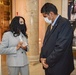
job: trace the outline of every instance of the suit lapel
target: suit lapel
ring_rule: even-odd
[[[46,43],[52,34],[56,28],[58,26],[54,26],[51,31],[49,31],[45,38],[44,44],[46,44]]]
[[[54,32],[58,25],[58,22],[59,22],[61,16],[59,16],[58,20],[56,22],[51,31],[50,31],[50,28],[49,28],[49,30],[48,30],[48,34],[45,36],[45,40],[44,40],[44,46],[51,36],[53,32]],[[50,26],[49,27],[50,27]]]

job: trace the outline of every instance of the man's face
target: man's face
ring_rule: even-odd
[[[46,23],[47,22],[48,24],[52,24],[53,20],[53,13],[51,12],[48,14],[42,13],[43,16]]]
[[[52,20],[52,12],[51,12],[48,14],[42,13],[43,17],[46,18],[46,17],[50,20]]]

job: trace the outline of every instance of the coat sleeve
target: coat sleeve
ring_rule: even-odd
[[[62,25],[61,30],[58,35],[57,41],[56,42],[55,47],[51,54],[46,58],[46,62],[47,64],[52,66],[59,61],[59,60],[67,49],[67,47],[71,44],[72,44],[73,35],[73,31],[71,26],[69,22],[68,21]]]
[[[50,27],[50,24],[47,28],[44,39],[43,44],[44,45],[46,38],[46,37],[48,33],[48,31]],[[40,56],[40,58],[44,58],[43,50],[43,46],[41,49]]]
[[[7,32],[5,33],[4,33],[0,46],[0,54],[15,54],[17,52],[16,47],[8,47],[9,43],[8,44],[9,37],[8,39],[9,36]]]

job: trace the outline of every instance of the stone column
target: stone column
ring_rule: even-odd
[[[35,62],[35,63],[39,61],[39,7],[38,9],[39,5],[39,1],[38,3],[39,0],[26,0],[26,11],[25,15],[26,13],[25,17],[26,15],[27,27],[28,33],[29,47],[29,51],[28,55],[30,62]]]
[[[1,54],[0,57],[0,75],[2,75],[1,68]],[[1,27],[0,29],[0,43],[1,41]]]

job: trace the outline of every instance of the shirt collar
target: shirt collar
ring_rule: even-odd
[[[58,15],[52,24],[52,26],[54,26],[59,16],[60,15]]]

